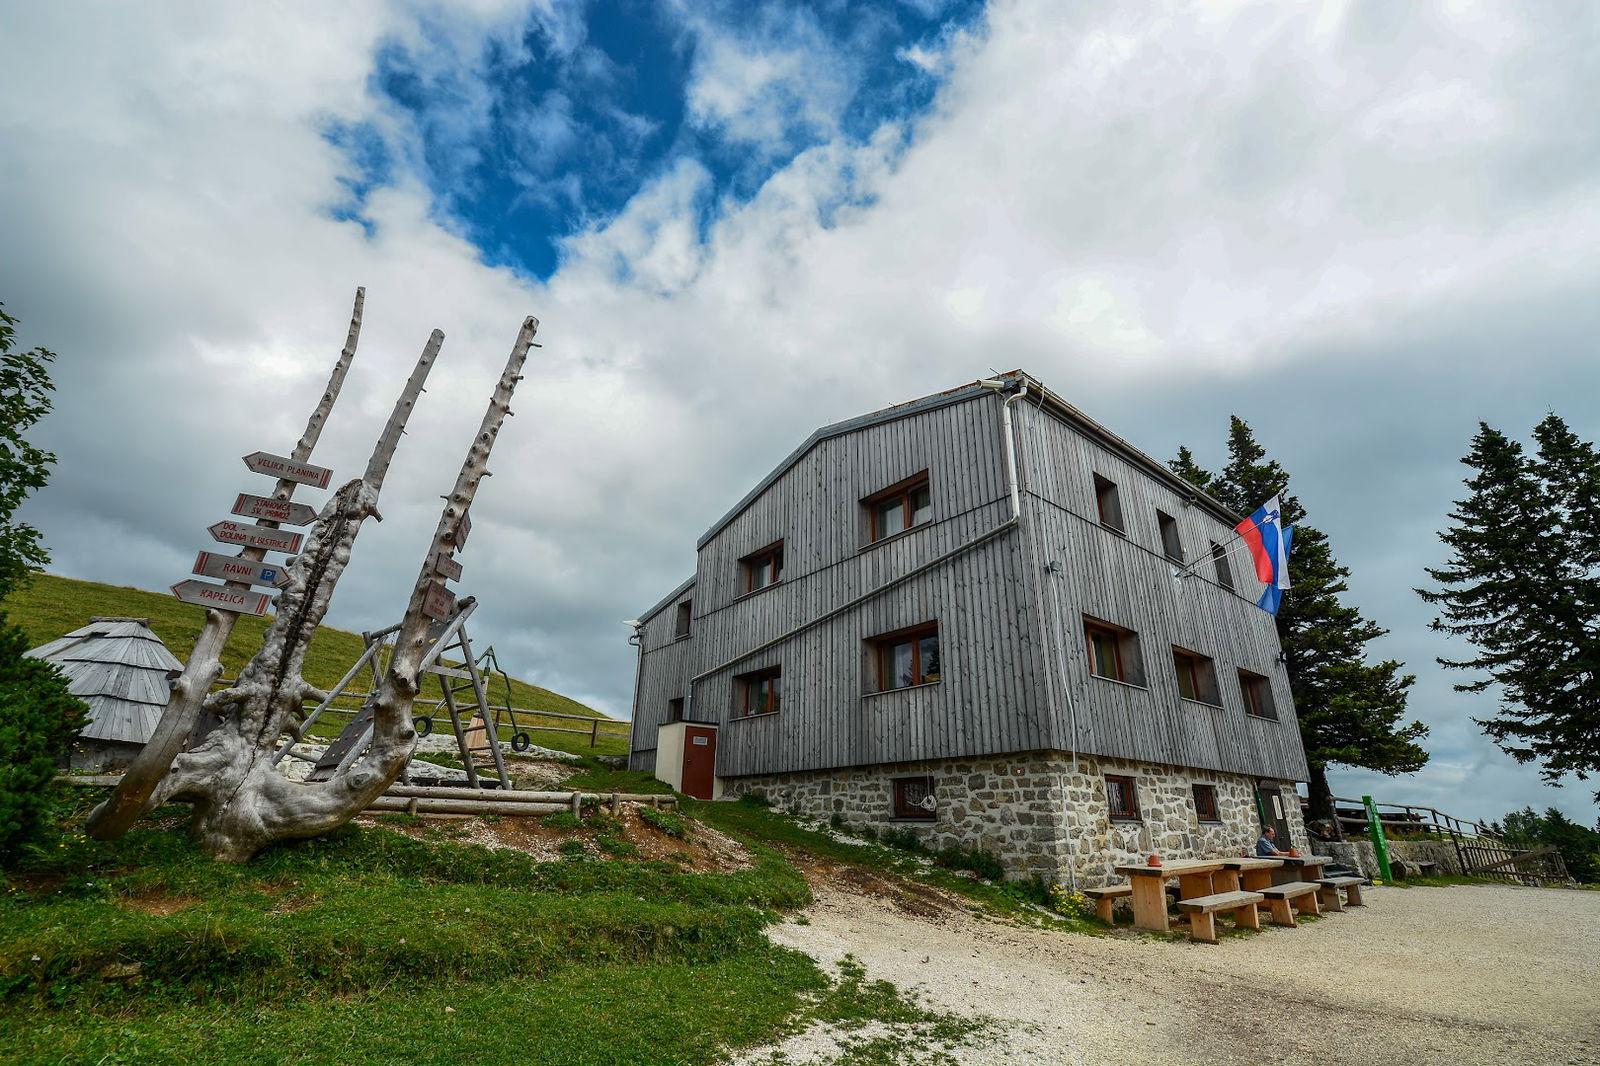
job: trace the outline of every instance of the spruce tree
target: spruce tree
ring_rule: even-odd
[[[1441,607],[1432,629],[1468,639],[1479,653],[1470,659],[1439,659],[1448,668],[1480,672],[1472,681],[1455,686],[1458,691],[1480,692],[1496,686],[1502,699],[1496,716],[1476,720],[1497,745],[1520,762],[1540,761],[1543,778],[1555,785],[1569,772],[1583,780],[1600,769],[1600,459],[1592,444],[1581,440],[1553,413],[1534,427],[1535,455],[1528,456],[1520,443],[1482,422],[1462,463],[1475,472],[1463,482],[1470,493],[1448,515],[1452,524],[1439,537],[1452,552],[1443,566],[1426,570],[1440,588],[1417,590],[1427,602]]]
[[[1333,764],[1359,766],[1389,774],[1412,773],[1427,763],[1428,752],[1417,743],[1428,731],[1420,720],[1401,725],[1414,676],[1400,673],[1403,664],[1392,659],[1369,664],[1365,645],[1388,632],[1342,601],[1350,571],[1336,562],[1324,533],[1303,523],[1306,512],[1297,497],[1288,493],[1289,474],[1258,445],[1248,424],[1233,415],[1228,440],[1229,461],[1218,476],[1199,468],[1186,446],[1168,466],[1186,480],[1204,490],[1241,516],[1249,514],[1274,495],[1279,496],[1283,524],[1295,526],[1289,571],[1293,588],[1285,592],[1276,620],[1310,774],[1309,789],[1312,818],[1330,819],[1335,816],[1325,768]]]

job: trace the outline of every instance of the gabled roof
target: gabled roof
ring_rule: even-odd
[[[993,394],[976,382],[818,428],[697,540],[697,550],[702,548],[818,444],[832,438]],[[994,379],[1025,382],[1030,391],[1029,402],[1054,412],[1086,434],[1176,491],[1187,496],[1230,525],[1235,525],[1241,520],[1216,499],[1176,475],[1167,466],[1092,419],[1043,385],[1040,381],[1020,369],[994,375]]]
[[[90,624],[25,654],[56,664],[68,680],[69,691],[89,705],[89,721],[80,735],[86,738],[144,744],[153,733],[168,702],[171,678],[181,672],[183,665],[148,626],[149,619],[93,617]]]

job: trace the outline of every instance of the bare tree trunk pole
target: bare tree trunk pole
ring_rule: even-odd
[[[239,615],[211,607],[183,673],[173,683],[168,704],[153,735],[132,762],[113,794],[90,814],[86,825],[89,835],[100,840],[116,839],[125,833],[149,805],[150,798],[190,738],[211,687],[221,672],[220,657]],[[307,462],[338,396],[357,350],[364,308],[365,287],[358,287],[345,343],[322,395],[290,457],[296,462]],[[289,500],[297,487],[295,482],[279,479],[272,495],[276,500]],[[246,548],[239,553],[242,558],[259,561],[265,557],[264,549]],[[227,588],[249,590],[249,583],[227,582]],[[278,523],[264,519],[257,524],[278,529]]]

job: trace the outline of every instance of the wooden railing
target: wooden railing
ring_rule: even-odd
[[[1381,826],[1389,839],[1432,838],[1451,843],[1456,853],[1460,869],[1466,874],[1519,883],[1532,884],[1570,880],[1563,858],[1555,848],[1525,849],[1506,840],[1482,822],[1458,817],[1424,806],[1375,802]],[[1368,822],[1364,805],[1359,801],[1343,797],[1332,797],[1334,803],[1336,839],[1348,836],[1359,839],[1367,836]]]

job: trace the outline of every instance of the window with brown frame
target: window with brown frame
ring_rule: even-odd
[[[676,608],[675,631],[675,639],[685,638],[690,635],[692,620],[692,600],[686,600],[679,603]]]
[[[1217,706],[1221,705],[1217,687],[1213,660],[1208,657],[1173,645],[1172,649],[1174,667],[1181,698]]]
[[[936,815],[936,804],[934,780],[931,776],[894,779],[893,817],[897,819],[934,820]]]
[[[929,474],[926,470],[861,501],[867,513],[869,540],[873,542],[889,537],[931,520],[932,512]]]
[[[670,699],[668,702],[668,707],[667,722],[683,722],[685,701],[682,697]]]
[[[744,578],[744,592],[749,593],[772,585],[782,579],[784,556],[784,546],[782,540],[749,555],[740,560]]]
[[[872,638],[868,642],[872,662],[875,669],[876,691],[884,691],[934,683],[941,680],[942,671],[938,622],[929,622],[903,630]]]
[[[1105,775],[1104,779],[1110,816],[1114,820],[1139,820],[1141,817],[1138,800],[1136,782],[1132,777],[1120,775]]]
[[[1208,784],[1195,784],[1192,786],[1195,809],[1199,820],[1203,822],[1221,822],[1218,806],[1215,786]]]
[[[1098,474],[1093,474],[1093,481],[1099,522],[1119,533],[1124,533],[1125,528],[1116,484]]]
[[[735,717],[743,717],[778,712],[781,708],[781,667],[772,667],[737,676],[735,680]]]
[[[1235,588],[1234,581],[1226,550],[1218,543],[1212,542],[1210,546],[1218,583],[1223,587],[1231,590]]]
[[[1278,716],[1272,695],[1271,684],[1267,677],[1240,669],[1238,675],[1246,713],[1255,717],[1277,720]]]
[[[1164,553],[1168,559],[1180,563],[1184,561],[1184,556],[1176,520],[1172,516],[1157,510],[1158,525]]]
[[[1135,685],[1144,685],[1144,677],[1137,636],[1133,631],[1084,616],[1084,631],[1090,672],[1096,676]]]

